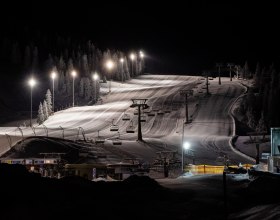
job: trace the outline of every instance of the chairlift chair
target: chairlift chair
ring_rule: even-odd
[[[117,125],[111,125],[110,127],[110,131],[119,131],[119,126]]]
[[[169,109],[165,109],[164,112],[167,113],[171,113],[171,110]]]
[[[118,138],[116,139],[115,139],[111,142],[113,142],[113,145],[122,145],[122,141]]]
[[[140,118],[140,122],[146,122],[146,116],[145,115],[141,115]]]
[[[105,141],[105,139],[101,137],[97,137],[95,140],[95,143],[98,144],[103,144]]]
[[[131,124],[126,128],[126,132],[129,133],[135,133],[135,126],[134,128],[133,123],[131,120]]]
[[[124,114],[122,118],[123,121],[129,121],[130,120],[130,116],[128,114]]]
[[[113,145],[122,145],[122,141],[120,139],[120,134],[118,131],[118,134],[119,136],[111,142],[113,142]]]
[[[151,111],[146,115],[151,116],[155,116],[155,112],[153,111]]]
[[[157,115],[163,115],[164,113],[164,111],[160,110],[157,112]]]
[[[134,111],[134,115],[138,115],[138,109],[135,109]]]

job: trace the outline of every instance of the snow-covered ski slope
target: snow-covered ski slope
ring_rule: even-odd
[[[177,150],[181,154],[181,148],[183,125],[185,118],[185,113],[184,96],[180,96],[180,90],[185,89],[194,89],[194,95],[188,98],[188,103],[189,117],[193,121],[185,126],[184,141],[191,142],[191,149],[195,151],[196,163],[216,164],[221,156],[226,154],[231,160],[237,163],[242,162],[248,162],[242,157],[234,153],[229,146],[229,140],[233,133],[233,123],[232,119],[229,115],[230,106],[237,97],[242,94],[243,89],[236,80],[229,81],[229,78],[222,78],[222,85],[218,85],[218,79],[211,80],[209,86],[210,96],[205,96],[205,78],[197,76],[157,75],[144,75],[124,83],[112,82],[112,92],[103,96],[103,104],[88,106],[75,107],[57,112],[53,115],[42,125],[34,127],[34,131],[30,128],[0,127],[0,154],[2,154],[10,148],[10,144],[13,144],[22,139],[21,129],[24,137],[33,136],[35,131],[36,135],[46,135],[47,132],[49,137],[64,137],[72,140],[83,139],[82,133],[84,132],[86,139],[90,140],[94,140],[98,135],[106,139],[105,144],[119,148],[136,156],[150,160],[155,157],[157,151],[162,150]],[[147,103],[155,114],[148,117],[147,109],[143,113],[146,118],[146,122],[142,122],[142,131],[144,143],[137,142],[137,115],[134,115],[134,108],[129,108],[132,103],[131,99],[140,98],[148,99]],[[112,145],[112,141],[119,137],[123,145],[115,146]],[[127,133],[126,130],[132,123],[135,128],[135,133]],[[110,127],[113,123],[119,127],[119,131],[110,131]],[[129,116],[130,120],[123,120],[125,114]],[[102,89],[107,92],[107,87]],[[158,114],[161,110],[164,114]]]

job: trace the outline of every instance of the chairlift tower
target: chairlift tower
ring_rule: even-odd
[[[136,140],[141,141],[143,141],[142,137],[141,124],[141,106],[142,108],[142,109],[146,109],[150,107],[146,104],[146,103],[148,99],[131,99],[133,103],[130,107],[133,108],[137,107],[138,109],[138,139]]]
[[[186,122],[185,122],[186,124],[189,123],[188,116],[188,96],[194,95],[193,94],[193,90],[191,89],[182,89],[184,90],[180,90],[180,95],[184,95],[185,97],[185,110],[186,118]]]

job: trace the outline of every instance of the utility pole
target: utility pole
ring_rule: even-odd
[[[149,107],[146,103],[148,99],[132,99],[133,104],[129,107],[135,108],[133,107],[137,107],[138,109],[138,139],[136,140],[141,141],[143,141],[142,137],[141,124],[141,106],[143,110],[144,109],[150,108]]]
[[[216,63],[216,67],[218,68],[219,78],[219,85],[221,85],[221,81],[220,70],[223,65],[222,63]]]
[[[228,63],[227,66],[229,67],[230,73],[230,81],[232,81],[231,67],[235,66],[234,65],[233,63]]]
[[[180,90],[180,95],[184,95],[185,97],[185,108],[186,122],[185,122],[186,124],[189,123],[188,116],[188,96],[194,95],[193,94],[193,90],[191,89],[182,89],[184,90]]]

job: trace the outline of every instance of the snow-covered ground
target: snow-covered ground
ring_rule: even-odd
[[[235,80],[229,82],[229,78],[222,78],[222,85],[218,85],[218,79],[211,80],[209,88],[211,95],[206,96],[204,87],[205,81],[202,77],[192,76],[160,75],[144,75],[136,79],[133,79],[125,83],[112,82],[112,92],[103,96],[103,104],[91,106],[75,107],[57,112],[53,115],[42,125],[34,127],[34,131],[30,128],[0,127],[0,154],[4,153],[13,145],[24,137],[33,136],[35,131],[37,136],[47,134],[51,137],[57,137],[62,138],[63,134],[65,138],[72,140],[83,139],[82,135],[83,131],[87,140],[94,140],[98,135],[105,138],[105,147],[111,147],[118,148],[131,154],[148,161],[152,161],[155,157],[157,152],[161,150],[173,150],[181,153],[181,148],[183,125],[185,118],[185,112],[184,97],[180,96],[180,89],[194,89],[194,96],[188,98],[189,117],[193,120],[190,124],[184,125],[184,140],[191,143],[191,148],[195,154],[195,163],[219,164],[224,155],[228,157],[232,163],[236,164],[249,162],[247,158],[235,153],[232,149],[229,143],[234,130],[234,124],[232,119],[229,114],[231,106],[235,99],[244,92],[244,87],[240,86],[239,82]],[[134,115],[134,108],[129,108],[132,103],[131,99],[140,98],[148,99],[147,103],[155,112],[155,116],[149,116],[145,114],[146,122],[142,122],[142,130],[144,142],[137,142],[137,115]],[[126,133],[126,129],[132,123],[135,128],[135,133]],[[119,132],[109,130],[112,123],[119,126]],[[112,141],[119,137],[123,145],[113,145]],[[124,114],[128,115],[131,121],[123,121]],[[160,110],[171,112],[160,115],[156,114]],[[102,92],[106,92],[107,88],[102,88]]]

